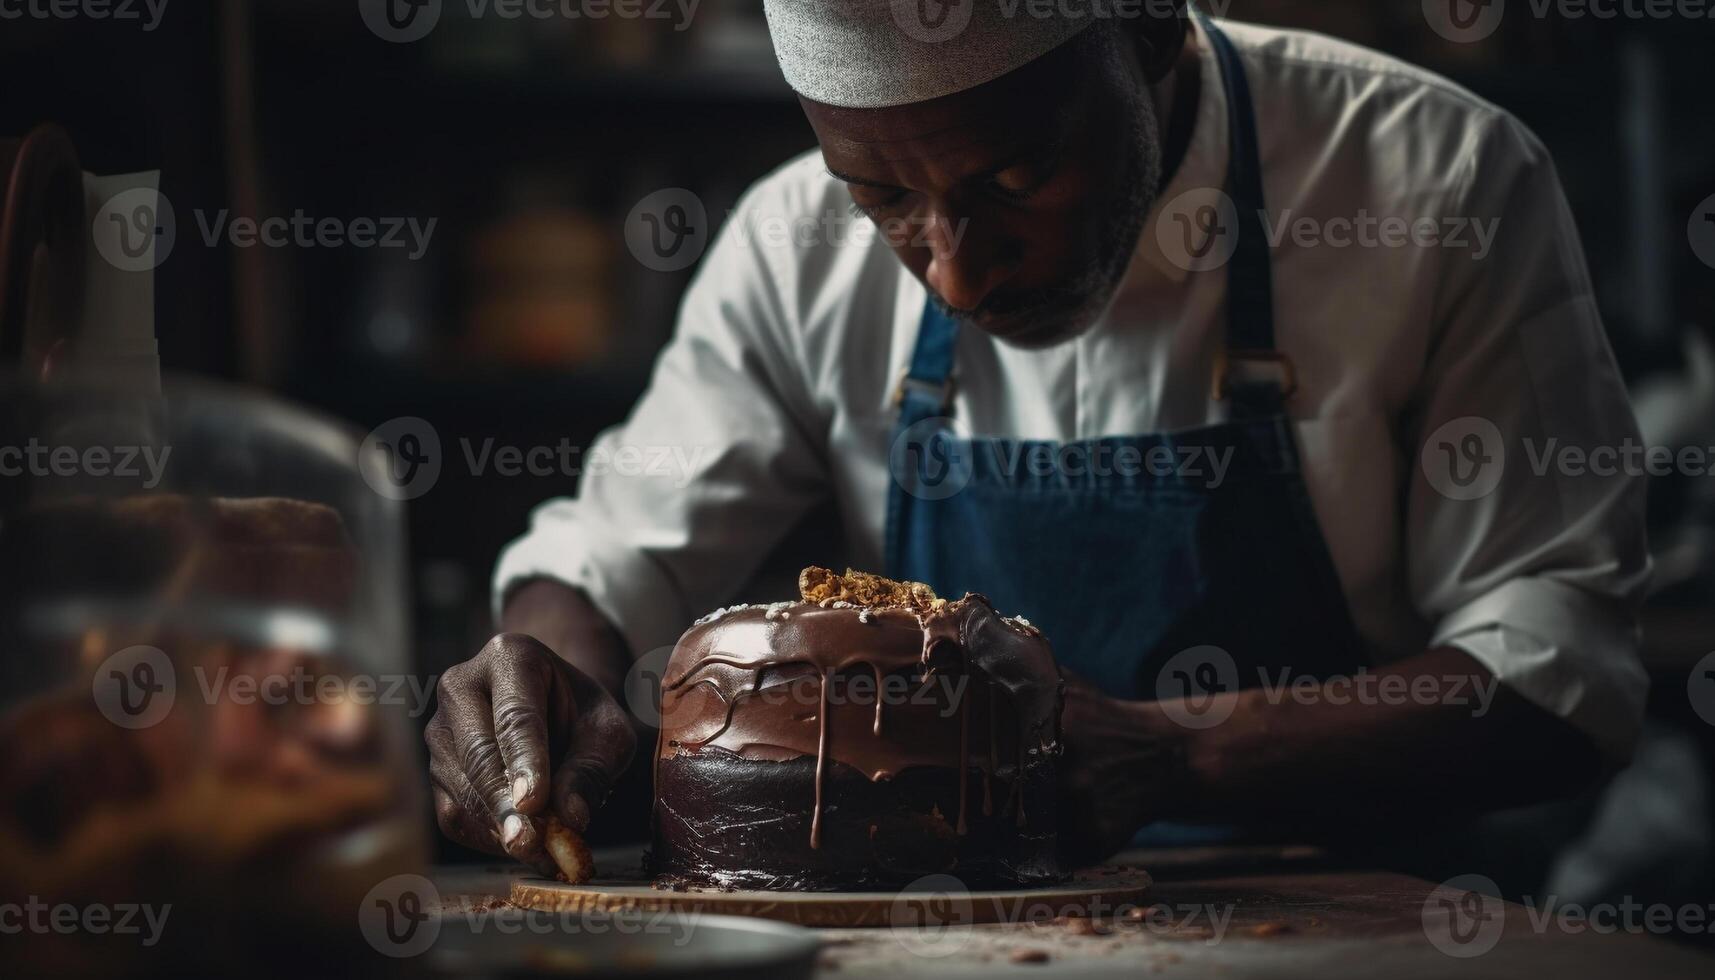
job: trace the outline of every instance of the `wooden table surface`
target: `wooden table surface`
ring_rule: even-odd
[[[1429,899],[1454,896],[1428,881],[1386,871],[1330,870],[1308,849],[1215,850],[1126,853],[1117,860],[1148,868],[1157,878],[1148,912],[1091,921],[1060,918],[1048,909],[1031,921],[940,930],[882,929],[819,930],[824,944],[818,977],[833,978],[935,974],[944,976],[1042,973],[1097,977],[1171,976],[1364,978],[1381,977],[1715,977],[1715,955],[1639,931],[1595,932],[1520,904],[1467,905],[1479,915],[1451,920],[1447,908]],[[504,900],[517,869],[446,869],[435,875],[438,888],[449,902]],[[636,851],[598,854],[598,866],[634,866]]]

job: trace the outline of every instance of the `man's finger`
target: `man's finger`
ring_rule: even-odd
[[[580,833],[586,831],[594,810],[604,802],[614,781],[630,762],[635,749],[635,735],[628,717],[614,700],[588,682],[592,690],[582,692],[578,702],[579,715],[574,726],[571,748],[555,772],[553,790],[556,808],[569,827]]]
[[[529,817],[515,807],[504,761],[493,731],[493,717],[487,672],[470,675],[461,664],[443,677],[442,714],[447,715],[446,724],[453,733],[452,757],[497,829],[501,845],[508,854],[521,861],[531,862],[541,849],[539,832]]]
[[[550,778],[548,718],[572,709],[570,697],[556,681],[553,653],[533,638],[519,634],[502,634],[490,642],[490,682],[493,729],[508,781],[508,791],[513,807],[528,815],[541,815],[549,795]]]
[[[448,837],[463,846],[493,854],[503,854],[497,829],[489,815],[486,802],[475,791],[458,767],[452,733],[437,717],[425,730],[425,738],[430,750],[430,772],[436,812],[437,823]]]

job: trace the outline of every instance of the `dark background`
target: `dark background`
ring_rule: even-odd
[[[448,448],[465,436],[523,445],[581,444],[622,417],[642,386],[691,272],[655,273],[630,258],[620,228],[635,203],[658,188],[690,188],[718,218],[750,182],[814,141],[771,56],[758,0],[705,0],[687,31],[662,21],[468,20],[463,3],[449,0],[436,29],[420,43],[388,44],[363,26],[356,0],[172,0],[154,31],[123,21],[0,19],[0,140],[50,120],[69,130],[86,171],[112,173],[157,168],[181,222],[175,252],[157,272],[157,329],[164,366],[257,385],[366,429],[400,415],[429,419]],[[1710,107],[1715,20],[1534,17],[1526,0],[1514,0],[1498,33],[1479,44],[1452,44],[1430,30],[1417,0],[1233,0],[1232,17],[1326,32],[1389,52],[1443,73],[1520,116],[1552,149],[1583,236],[1612,342],[1640,404],[1646,433],[1674,430],[1694,445],[1715,446],[1715,371],[1704,358],[1715,326],[1715,273],[1688,248],[1687,222],[1715,188],[1715,110]],[[1659,480],[1650,503],[1661,576],[1647,616],[1646,650],[1656,680],[1650,735],[1622,795],[1656,799],[1654,810],[1606,817],[1636,830],[1602,885],[1664,896],[1710,894],[1710,732],[1685,697],[1689,667],[1715,646],[1712,480]],[[449,465],[434,490],[410,505],[415,638],[421,671],[437,672],[475,651],[489,632],[487,583],[498,548],[522,531],[531,506],[574,489],[570,480],[474,478]],[[437,218],[431,249],[417,262],[392,249],[208,248],[197,236],[190,213],[227,208],[238,214]]]

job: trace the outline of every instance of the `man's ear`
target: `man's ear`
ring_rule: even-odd
[[[1159,82],[1169,74],[1177,63],[1186,42],[1190,15],[1186,7],[1186,0],[1177,0],[1173,15],[1155,15],[1138,18],[1134,21],[1134,42],[1141,69],[1150,85]]]

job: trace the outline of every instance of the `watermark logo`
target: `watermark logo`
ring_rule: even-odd
[[[1486,39],[1498,29],[1505,13],[1505,0],[1423,0],[1422,7],[1425,18],[1432,30],[1443,38],[1456,43],[1474,43]]]
[[[359,13],[367,28],[380,39],[393,43],[411,43],[426,37],[438,23],[442,10],[442,0],[359,0]]]
[[[441,924],[437,911],[442,899],[435,885],[424,876],[413,874],[393,875],[379,883],[366,894],[358,911],[358,924],[363,937],[376,951],[393,958],[408,958],[420,955],[431,947],[439,936]]]
[[[1239,689],[1239,672],[1233,657],[1220,646],[1202,645],[1183,650],[1167,660],[1157,674],[1156,695],[1166,716],[1183,727],[1196,730],[1212,728],[1226,721],[1236,708],[1234,699],[1220,697]]]
[[[974,451],[970,441],[959,436],[955,420],[945,417],[933,417],[918,421],[902,429],[893,441],[889,454],[889,468],[893,478],[907,494],[922,500],[944,500],[961,492],[969,484],[974,472]]]
[[[1715,652],[1711,652],[1703,657],[1693,668],[1687,682],[1687,694],[1694,711],[1706,724],[1715,725]]]
[[[627,706],[634,716],[650,727],[660,728],[662,722],[661,697],[662,680],[666,672],[674,647],[670,645],[656,648],[635,659],[628,670],[622,688]]]
[[[176,676],[172,660],[160,648],[138,645],[125,648],[108,657],[98,666],[92,679],[92,693],[98,709],[107,720],[120,727],[133,730],[149,728],[164,720],[172,709],[176,695]]]
[[[892,937],[909,952],[922,957],[941,958],[959,953],[969,944],[974,926],[975,909],[970,892],[961,880],[951,875],[935,874],[917,879],[905,887],[890,904],[888,921]]]
[[[1163,255],[1175,266],[1188,272],[1199,272],[1221,268],[1231,259],[1237,248],[1239,232],[1238,215],[1234,202],[1227,194],[1217,188],[1194,188],[1180,194],[1164,205],[1156,224],[1156,238]]]
[[[939,44],[958,36],[967,28],[972,18],[975,0],[892,0],[892,11],[895,22],[909,37],[926,44]]]
[[[684,489],[703,471],[708,455],[707,446],[619,444],[603,439],[586,448],[563,436],[557,442],[529,445],[504,443],[491,436],[476,438],[464,435],[455,440],[459,451],[443,458],[442,444],[434,425],[417,417],[400,417],[381,424],[366,437],[359,453],[360,470],[373,489],[390,499],[407,500],[422,496],[435,486],[445,465],[463,465],[465,474],[480,478],[512,478],[529,477],[575,479],[585,476],[668,481],[676,489]]]
[[[1497,487],[1505,470],[1506,450],[1499,429],[1491,420],[1477,416],[1466,416],[1443,423],[1425,441],[1420,454],[1420,466],[1428,482],[1438,493],[1450,499],[1463,501],[1484,498]]]
[[[1715,270],[1715,193],[1701,202],[1693,212],[1687,231],[1692,250],[1699,260],[1709,267]]]
[[[138,187],[120,192],[107,199],[97,211],[91,225],[92,239],[98,252],[108,263],[124,272],[141,272],[157,268],[171,254],[177,235],[175,212],[167,197],[154,188]]]
[[[697,195],[685,188],[667,188],[653,193],[639,201],[627,217],[624,230],[626,243],[633,256],[645,267],[657,272],[676,272],[690,267],[700,259],[710,239],[709,221],[705,206]]]
[[[1459,876],[1442,882],[1427,897],[1422,908],[1421,921],[1425,936],[1436,949],[1449,956],[1457,958],[1472,958],[1488,952],[1498,943],[1505,929],[1505,904],[1495,893],[1499,891],[1494,882],[1485,876],[1472,874]]]
[[[410,500],[421,496],[433,488],[440,475],[442,462],[440,438],[433,425],[419,417],[400,417],[388,421],[372,430],[364,440],[359,451],[359,469],[365,481],[376,493],[393,500]]]

